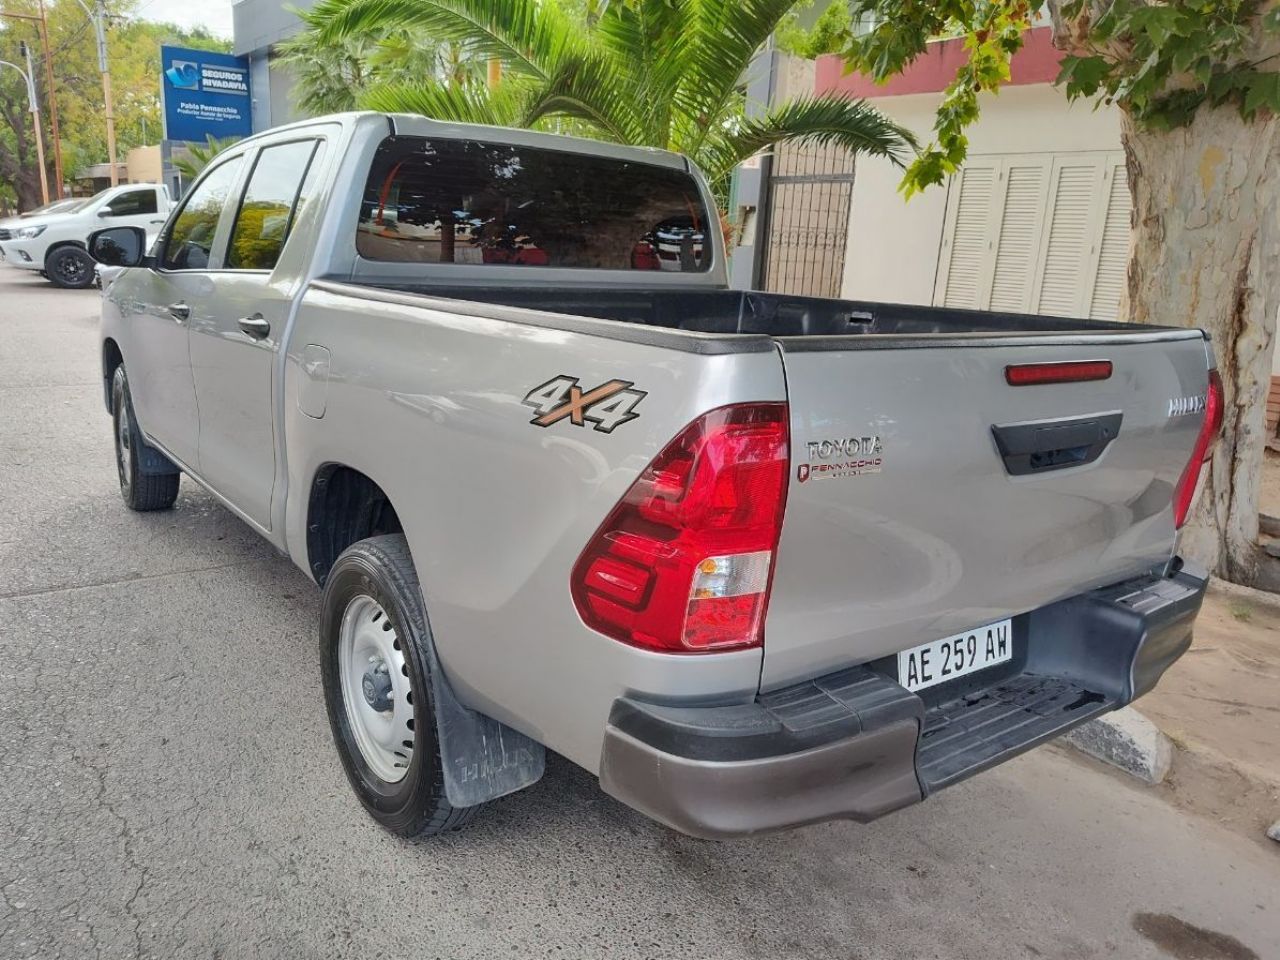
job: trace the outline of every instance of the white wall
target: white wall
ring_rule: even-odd
[[[946,206],[946,186],[933,187],[905,202],[897,189],[902,172],[879,159],[859,159],[854,189],[842,295],[847,298],[925,304],[932,302]],[[1024,153],[1060,153],[1120,150],[1120,116],[1114,107],[1101,107],[1095,111],[1089,103],[1069,104],[1060,90],[1048,85],[1008,87],[997,96],[983,96],[981,120],[969,130],[969,155]],[[923,144],[929,141],[940,93],[876,98],[875,105],[895,120],[915,131]]]

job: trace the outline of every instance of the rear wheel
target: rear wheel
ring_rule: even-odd
[[[156,474],[143,474],[140,468],[141,448],[145,443],[139,430],[133,410],[125,368],[121,363],[116,367],[112,381],[112,412],[116,459],[121,495],[126,505],[132,510],[141,512],[167,509],[173,506],[178,493],[180,478],[178,473]]]
[[[94,261],[85,250],[73,246],[59,247],[49,254],[45,262],[45,272],[49,280],[60,288],[81,289],[89,287],[94,281]]]
[[[418,581],[404,535],[388,535],[361,540],[341,554],[325,580],[320,633],[323,684],[333,736],[348,779],[367,812],[386,829],[405,838],[433,836],[465,825],[478,807],[454,807],[447,800],[430,684],[429,631]]]

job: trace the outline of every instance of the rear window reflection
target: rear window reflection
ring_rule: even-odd
[[[357,239],[358,253],[370,260],[419,263],[691,272],[709,270],[711,249],[706,242],[707,217],[695,179],[683,171],[651,164],[618,161],[561,151],[460,140],[389,138],[379,148],[361,205]]]

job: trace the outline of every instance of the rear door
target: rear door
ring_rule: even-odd
[[[999,621],[1074,594],[1136,574],[1167,560],[1173,547],[1172,493],[1196,440],[1204,408],[1174,401],[1206,395],[1207,351],[1198,331],[1175,332],[941,341],[927,336],[890,343],[859,337],[865,349],[842,349],[838,341],[781,340],[792,420],[792,472],[765,633],[764,688],[775,687]],[[1111,376],[1098,381],[1010,386],[1005,368],[1029,363],[1110,360]]]
[[[200,419],[200,460],[202,477],[262,529],[271,530],[271,507],[276,471],[276,450],[272,404],[276,360],[284,335],[295,286],[288,277],[276,278],[274,271],[299,209],[314,181],[314,159],[319,141],[313,136],[263,146],[255,155],[227,235],[225,246],[215,251],[215,269],[209,273],[211,288],[191,320],[190,356]]]

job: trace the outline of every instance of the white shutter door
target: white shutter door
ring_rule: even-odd
[[[1042,252],[1039,281],[1033,297],[1035,311],[1043,314],[1079,317],[1088,301],[1084,293],[1088,278],[1090,243],[1099,205],[1097,201],[1102,169],[1095,155],[1082,155],[1078,158],[1060,158],[1054,162],[1052,195]]]
[[[1099,248],[1098,261],[1088,317],[1099,320],[1118,320],[1120,303],[1127,280],[1127,268],[1129,245],[1131,203],[1124,161],[1108,163],[1106,175],[1107,183],[1105,192],[1106,208]]]
[[[1025,312],[1029,310],[1032,285],[1044,218],[1051,163],[1047,160],[1010,158],[1005,165],[1006,184],[1001,221],[998,228],[989,304],[982,305],[994,311],[1011,312]]]
[[[993,195],[997,184],[999,161],[967,164],[953,181],[940,259],[941,266],[934,300],[947,307],[980,308],[986,296],[985,281],[992,230]]]

